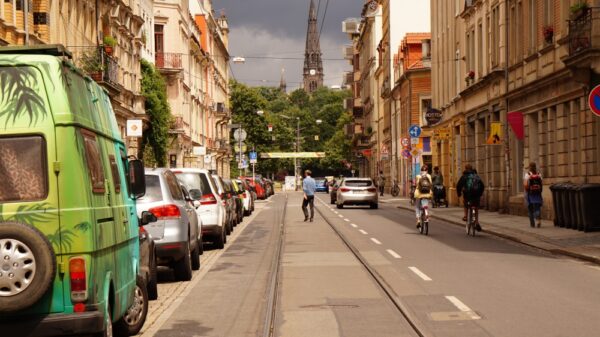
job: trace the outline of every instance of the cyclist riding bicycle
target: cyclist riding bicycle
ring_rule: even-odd
[[[478,232],[482,230],[478,220],[478,211],[481,195],[482,197],[485,188],[483,183],[476,170],[469,164],[467,164],[463,173],[456,186],[456,190],[459,198],[463,195],[464,203],[464,214],[463,221],[467,221],[467,216],[469,207],[475,207],[475,227]]]
[[[428,172],[428,166],[424,164],[421,170],[421,174],[416,177],[416,186],[414,194],[415,202],[415,210],[416,216],[417,228],[420,228],[422,201],[424,199],[432,199],[432,179]]]

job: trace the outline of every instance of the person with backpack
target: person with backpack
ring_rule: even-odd
[[[528,209],[528,213],[531,227],[536,227],[535,221],[537,218],[537,228],[541,227],[541,208],[543,203],[542,194],[543,184],[541,174],[537,171],[536,164],[537,163],[531,162],[528,167],[528,172],[525,174],[524,181],[525,198]]]
[[[422,202],[423,199],[432,199],[433,196],[432,191],[432,179],[428,172],[428,168],[427,164],[422,166],[420,175],[417,175],[416,180],[414,195],[415,203],[415,210],[416,216],[417,228],[420,228],[420,222]]]
[[[475,227],[478,232],[482,230],[478,220],[478,210],[480,203],[480,199],[483,194],[485,188],[483,183],[476,170],[469,164],[466,164],[463,173],[456,186],[457,194],[459,198],[463,195],[464,205],[464,214],[463,221],[467,221],[467,216],[470,205],[475,207]]]

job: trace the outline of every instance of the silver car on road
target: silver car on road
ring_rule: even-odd
[[[378,192],[371,178],[345,178],[339,186],[337,190],[336,201],[337,208],[342,208],[346,205],[368,205],[373,209],[378,209]]]

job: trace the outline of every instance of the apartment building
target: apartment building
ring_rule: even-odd
[[[394,74],[397,79],[392,90],[393,101],[391,118],[396,135],[393,139],[393,150],[396,155],[395,166],[397,175],[392,176],[397,180],[403,195],[407,196],[410,190],[411,183],[415,178],[423,164],[432,165],[432,132],[425,114],[431,110],[431,76],[430,33],[407,33],[398,48],[398,52],[394,56]],[[412,138],[409,134],[410,125],[418,125],[423,129],[422,134],[417,138],[419,143],[413,144],[407,141]]]
[[[600,1],[589,1],[582,11],[571,6],[585,1],[565,1],[551,0],[449,1],[433,0],[431,4],[433,45],[432,52],[433,106],[442,111],[443,120],[436,128],[450,133],[449,141],[435,145],[433,163],[439,165],[451,186],[456,183],[466,163],[474,164],[486,185],[485,207],[491,210],[502,209],[515,214],[524,213],[522,180],[525,168],[530,161],[537,162],[547,185],[560,181],[587,182],[600,182],[600,119],[593,115],[587,104],[588,93],[598,82],[598,60],[594,56],[600,46],[600,23],[595,19]],[[552,212],[550,191],[547,187],[543,193],[546,200],[545,217],[549,217]],[[452,201],[456,203],[455,192],[451,191]]]
[[[5,45],[19,45],[48,43],[49,39],[49,0],[33,0],[28,2],[21,0],[5,0],[0,6],[0,46]]]

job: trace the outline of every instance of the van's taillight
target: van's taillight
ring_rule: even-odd
[[[71,298],[72,302],[82,302],[86,300],[88,296],[87,291],[87,283],[86,266],[85,259],[81,257],[74,257],[69,260],[70,287],[71,285]]]
[[[340,191],[343,192],[348,192],[351,190],[347,188],[340,188]]]
[[[175,205],[171,204],[163,206],[162,206],[149,209],[149,211],[155,215],[158,219],[167,219],[180,218],[181,216],[179,208]]]
[[[202,205],[212,205],[217,204],[217,200],[215,196],[211,193],[207,194],[205,194],[201,196],[200,203]]]

